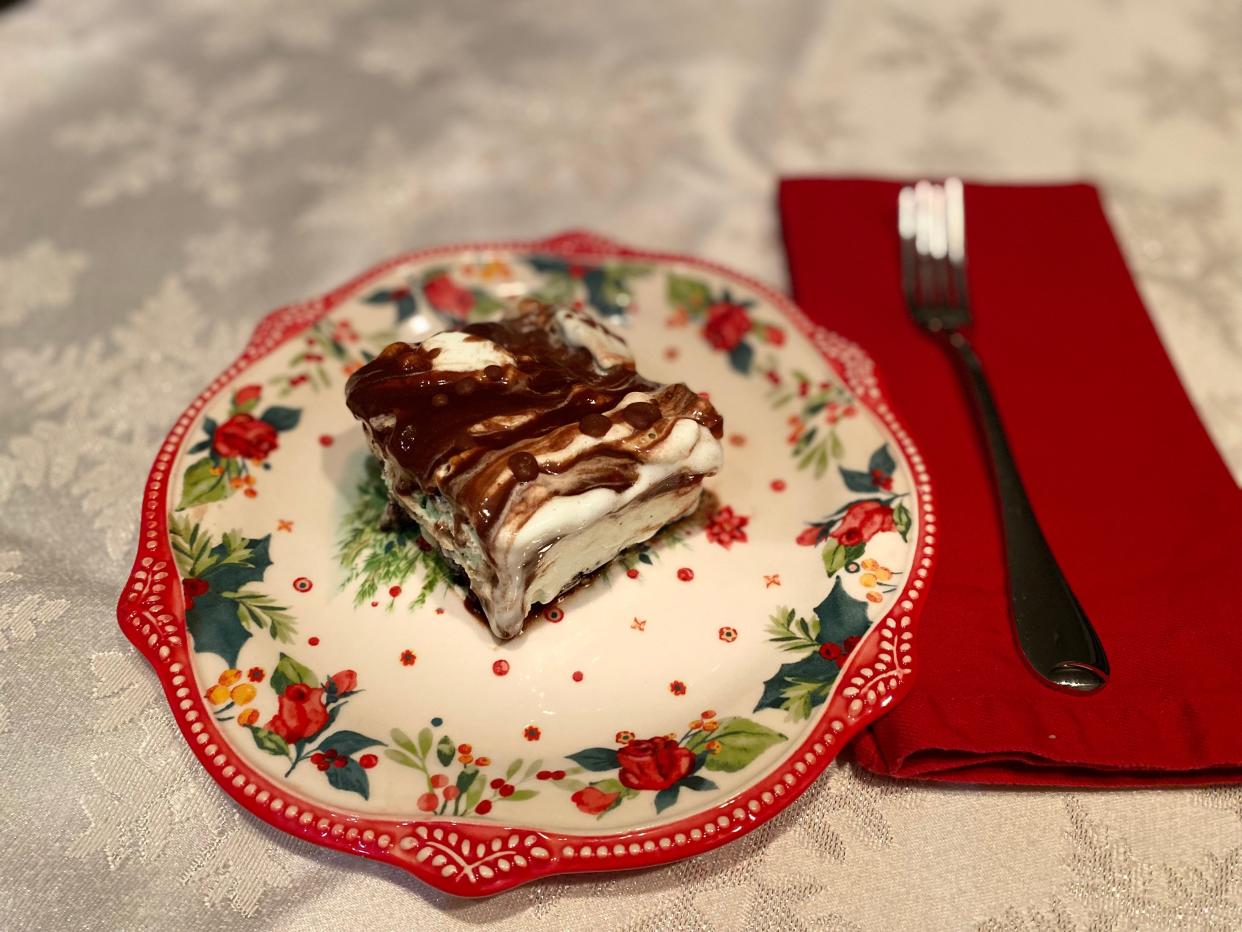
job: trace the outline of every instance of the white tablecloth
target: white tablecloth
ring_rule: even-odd
[[[1236,475],[1242,472],[1242,6],[1232,0],[1162,3],[1143,0],[736,2],[406,3],[377,0],[40,0],[0,13],[0,818],[0,926],[7,928],[366,928],[880,929],[930,927],[1045,930],[1242,927],[1242,790],[1051,793],[896,785],[839,765],[774,823],[707,857],[641,873],[543,882],[488,901],[454,901],[389,868],[296,842],[239,811],[197,766],[179,738],[153,676],[115,627],[112,610],[134,549],[138,497],[151,456],[173,417],[240,347],[256,318],[271,307],[318,292],[391,253],[441,241],[533,235],[584,225],[643,246],[703,254],[778,283],[785,280],[773,191],[781,173],[964,173],[972,177],[1099,179],[1142,288],[1190,392]],[[1207,566],[1170,566],[1210,611],[1223,585]],[[1175,450],[1149,467],[1157,482],[1177,468]]]

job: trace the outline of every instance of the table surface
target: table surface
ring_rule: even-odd
[[[1242,5],[1225,2],[1150,3],[1145,0],[722,2],[404,4],[379,0],[191,0],[170,5],[132,0],[40,0],[0,13],[0,557],[0,747],[3,759],[0,925],[9,928],[552,928],[875,929],[926,927],[1038,930],[1242,927],[1242,789],[1075,793],[904,786],[837,764],[795,806],[742,841],[705,857],[642,873],[548,881],[487,901],[454,901],[389,868],[299,843],[240,812],[190,758],[148,670],[114,625],[113,606],[133,553],[137,504],[148,460],[179,410],[240,349],[253,322],[269,308],[322,291],[392,252],[458,239],[532,236],[581,225],[648,247],[701,254],[780,284],[785,276],[774,205],[775,179],[786,173],[963,174],[976,178],[1099,180],[1144,294],[1192,397],[1237,476],[1242,461]]]

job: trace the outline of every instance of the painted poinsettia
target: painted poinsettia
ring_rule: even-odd
[[[376,753],[358,754],[369,748],[383,746],[383,742],[351,730],[330,731],[350,697],[358,693],[356,672],[347,668],[321,680],[309,668],[282,652],[268,682],[276,698],[276,708],[265,723],[244,725],[261,751],[290,760],[286,778],[306,760],[324,775],[332,787],[369,798],[370,782],[367,772],[379,763]]]
[[[225,499],[240,489],[249,499],[257,496],[256,470],[271,468],[268,459],[279,447],[279,435],[296,427],[302,414],[299,409],[281,406],[269,406],[255,417],[263,391],[262,386],[251,384],[236,389],[231,397],[228,416],[222,423],[208,416],[203,419],[202,428],[206,436],[188,449],[187,454],[207,454],[186,467],[178,510]]]
[[[781,650],[801,654],[800,659],[782,664],[775,674],[766,681],[755,711],[770,708],[784,709],[793,720],[807,719],[814,708],[825,702],[848,655],[870,628],[870,622],[866,613],[868,604],[849,595],[838,577],[829,593],[809,618],[799,616],[792,608],[779,608],[771,617],[769,624],[769,640],[777,644]]]
[[[601,817],[626,801],[650,793],[657,814],[677,803],[682,790],[711,791],[718,788],[716,783],[702,775],[702,771],[735,772],[749,765],[766,749],[788,738],[784,735],[749,719],[741,717],[717,718],[714,710],[706,710],[692,723],[680,738],[670,735],[639,739],[628,731],[617,733],[618,747],[591,747],[567,756],[583,771],[598,773],[616,771],[615,775],[586,783],[573,779],[559,781],[560,787],[571,791],[571,801],[580,812]]]
[[[169,539],[180,576],[187,628],[197,652],[214,653],[234,668],[241,648],[254,634],[265,632],[278,642],[291,643],[297,626],[286,607],[252,586],[261,582],[272,562],[269,553],[271,537],[249,538],[236,531],[225,532],[218,540],[196,523],[175,514],[169,515]]]
[[[709,517],[705,526],[705,535],[710,542],[718,544],[726,549],[730,549],[734,543],[745,543],[749,539],[745,528],[749,523],[749,517],[737,514],[731,506],[726,506],[716,511]]]
[[[566,778],[566,772],[545,770],[541,759],[527,762],[520,758],[509,761],[502,772],[498,766],[492,772],[493,762],[489,756],[476,753],[476,749],[469,743],[456,744],[446,733],[437,738],[435,731],[443,722],[438,718],[432,720],[432,725],[421,729],[413,739],[401,729],[393,729],[390,736],[393,746],[385,750],[385,756],[393,762],[418,772],[427,788],[418,798],[416,805],[420,812],[431,814],[487,816],[497,804],[522,802],[539,796],[538,790],[522,786],[533,778],[542,781]]]
[[[668,321],[669,326],[677,327],[695,323],[700,326],[702,336],[714,349],[727,354],[731,366],[740,373],[749,375],[754,364],[756,345],[783,346],[786,332],[779,326],[753,319],[751,309],[756,305],[754,300],[735,297],[727,287],[714,292],[707,282],[701,279],[669,273],[666,284],[667,299],[673,311]]]
[[[550,255],[528,255],[523,260],[542,276],[540,283],[533,296],[553,304],[569,304],[582,299],[605,318],[622,319],[633,309],[633,279],[650,274],[651,268],[646,265],[628,262],[591,263]]]

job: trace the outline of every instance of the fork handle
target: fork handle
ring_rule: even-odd
[[[991,452],[993,472],[999,496],[1005,545],[1012,621],[1021,650],[1037,674],[1054,686],[1080,692],[1092,692],[1107,682],[1109,667],[1102,645],[1065,578],[1037,522],[1007,440],[999,413],[979,357],[960,330],[948,333],[948,343],[955,351],[973,394],[979,421]]]

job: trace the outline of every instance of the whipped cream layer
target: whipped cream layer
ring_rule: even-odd
[[[549,602],[575,581],[695,507],[703,478],[720,469],[722,420],[711,404],[681,384],[661,385],[638,376],[626,342],[585,312],[526,301],[517,312],[499,321],[469,325],[461,331],[438,334],[416,345],[394,343],[349,379],[346,403],[363,424],[374,453],[384,464],[391,495],[465,572],[495,635],[504,639],[519,634],[532,604]]]

